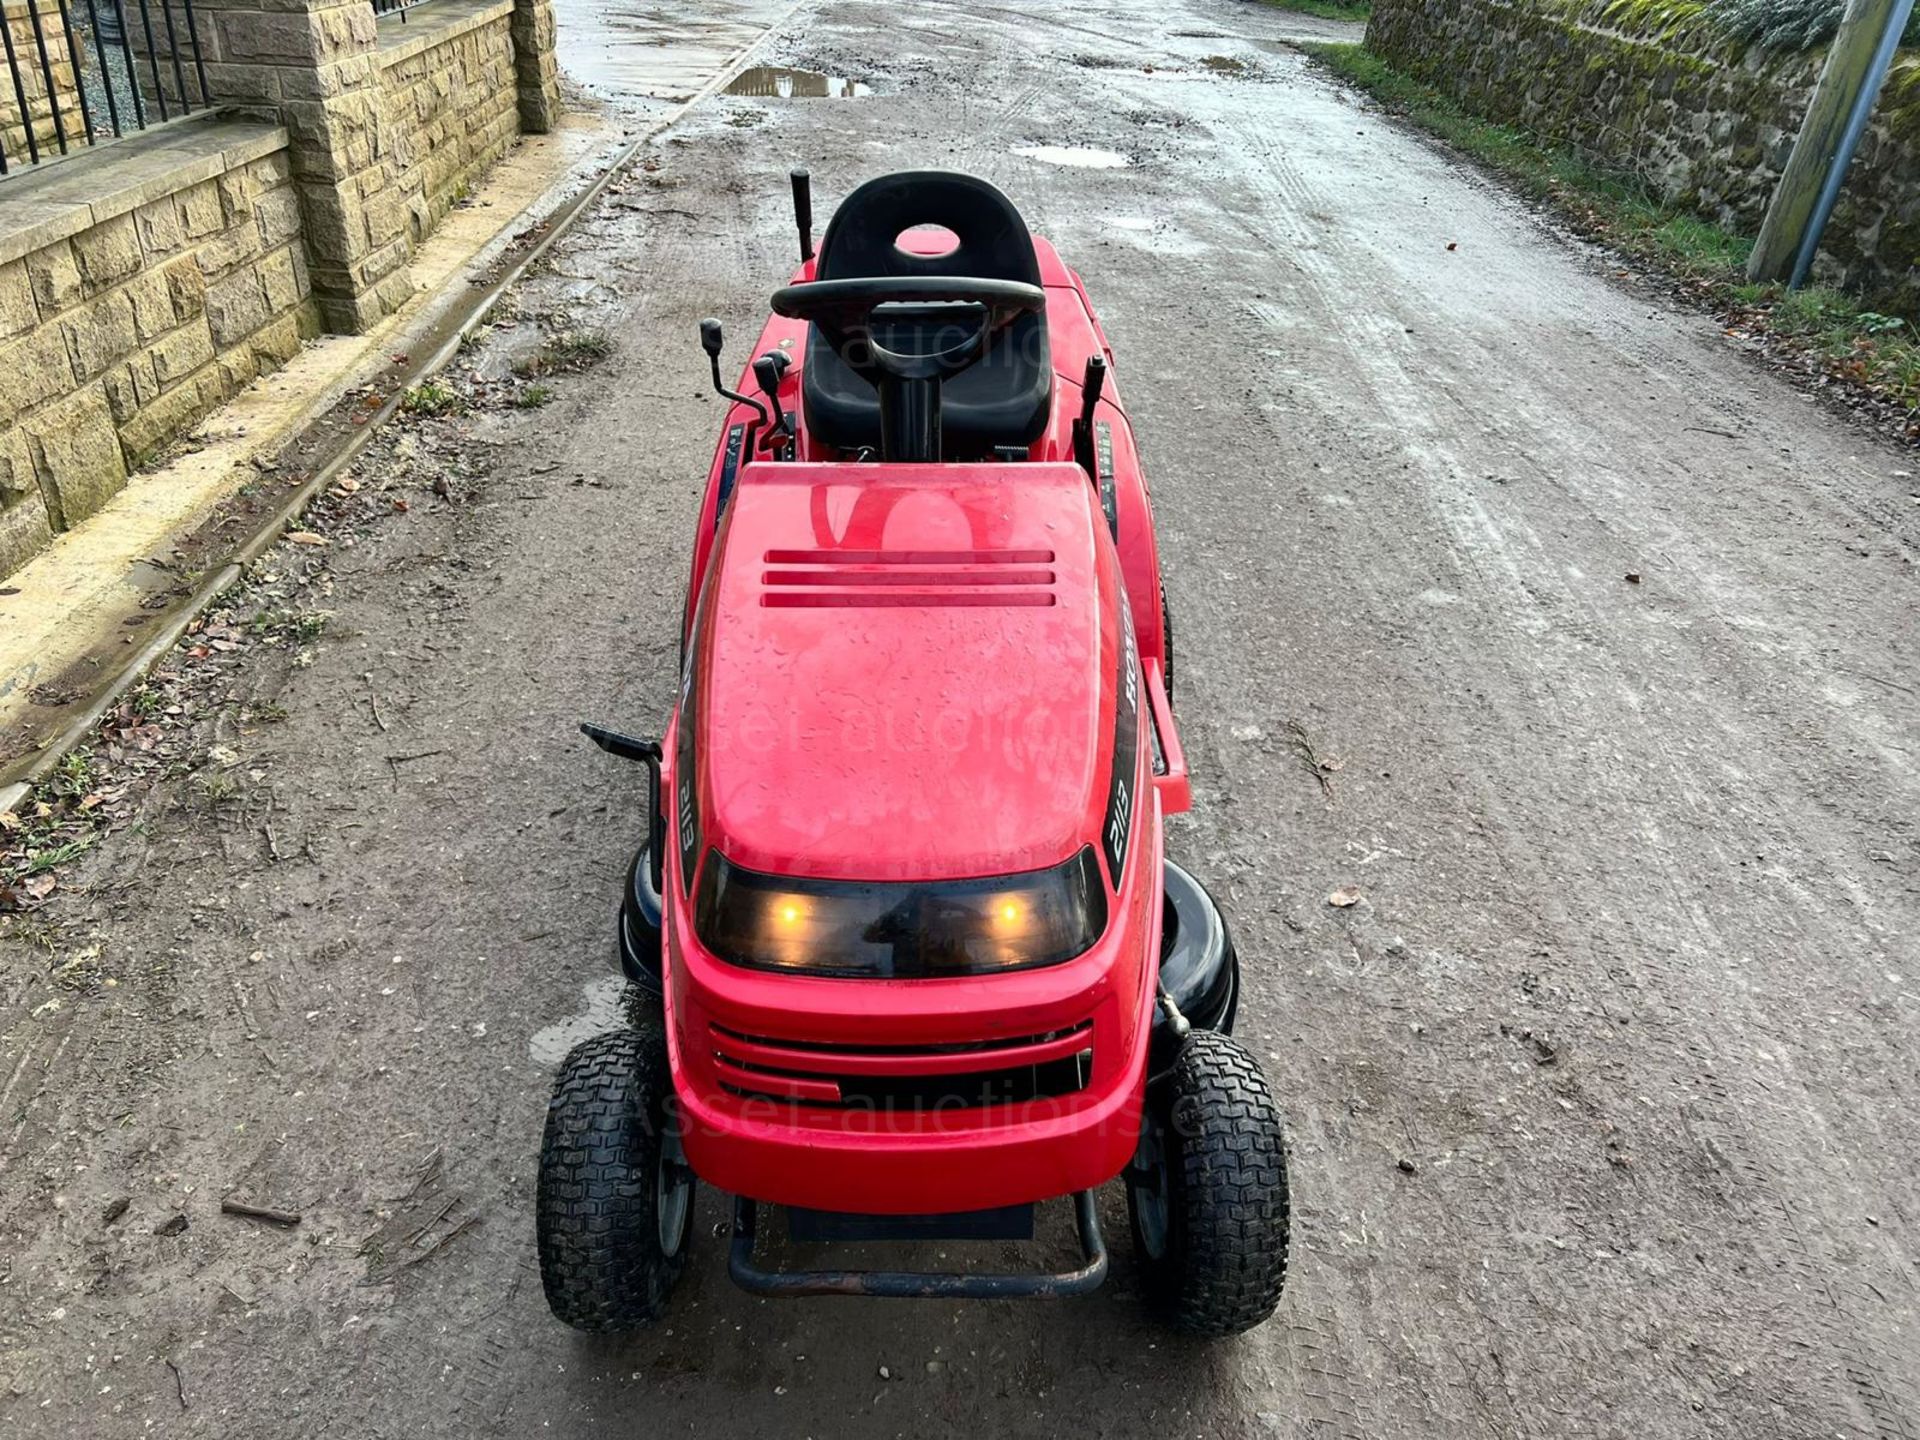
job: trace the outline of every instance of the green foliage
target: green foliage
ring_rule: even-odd
[[[258,613],[247,622],[250,633],[266,638],[287,639],[298,645],[311,644],[324,634],[328,626],[330,612],[265,609]]]
[[[430,380],[405,391],[400,408],[406,413],[433,416],[456,413],[465,407],[461,398],[451,387],[441,382]]]
[[[20,873],[23,877],[30,877],[47,872],[78,858],[96,843],[97,837],[89,835],[59,845],[30,852]]]
[[[95,780],[90,750],[80,749],[66,754],[54,769],[49,785],[54,794],[64,797],[75,798],[84,796],[92,787]]]
[[[1271,6],[1327,19],[1354,22],[1364,22],[1370,18],[1372,10],[1371,0],[1265,0]]]
[[[1678,39],[1685,31],[1694,27],[1712,0],[1610,0],[1601,11],[1601,18],[1610,24],[1641,34]]]
[[[1847,0],[1707,0],[1706,13],[1717,27],[1732,38],[1771,49],[1808,50],[1824,44],[1834,37],[1845,11]],[[1909,22],[1906,39],[1909,44],[1920,40],[1920,15]]]
[[[513,363],[511,372],[522,379],[586,370],[611,355],[614,347],[611,337],[603,330],[587,329],[563,331],[547,339],[536,354]]]
[[[553,399],[554,393],[550,386],[536,383],[527,386],[516,394],[514,402],[518,408],[531,409],[543,407]]]

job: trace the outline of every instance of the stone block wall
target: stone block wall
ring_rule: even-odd
[[[57,187],[35,192],[33,203],[51,218],[31,229],[0,235],[0,576],[4,576],[60,532],[84,520],[125,485],[128,473],[259,374],[283,364],[317,328],[283,131],[251,125],[244,142],[98,156],[139,170],[131,185],[89,203],[67,203]],[[53,179],[70,187],[79,172],[64,164]]]
[[[43,157],[59,153],[57,132],[46,80],[36,45],[35,9],[53,80],[52,95],[70,146],[84,144],[84,123],[79,104],[78,89],[67,45],[65,26],[60,8],[49,2],[30,8],[26,0],[0,0],[0,23],[5,25],[19,63],[19,79],[27,101],[25,117],[10,79],[0,76],[0,149],[11,163],[27,163],[31,152],[27,142],[27,121],[31,120],[34,139]]]
[[[509,150],[521,130],[512,30],[513,0],[471,8],[454,23],[435,26],[433,10],[415,11],[407,23],[386,23],[377,53],[386,133],[392,137],[383,195],[374,200],[372,209],[385,212],[386,224],[410,246],[418,245],[486,168]]]
[[[210,90],[226,107],[0,179],[0,578],[101,506],[142,463],[260,373],[288,360],[307,334],[365,331],[415,293],[407,262],[443,216],[520,134],[546,131],[559,118],[552,0],[436,0],[377,21],[368,0],[194,0]],[[8,24],[27,0],[0,0]],[[39,0],[42,20],[60,13],[52,0]]]
[[[1367,34],[1368,48],[1485,117],[1524,128],[1555,144],[1574,149],[1604,168],[1639,176],[1662,197],[1744,235],[1756,233],[1800,126],[1823,58],[1821,53],[1781,55],[1738,47],[1698,19],[1698,6],[1615,0],[1376,0]],[[1904,52],[1881,99],[1827,235],[1816,277],[1855,290],[1881,309],[1920,317],[1920,57]]]

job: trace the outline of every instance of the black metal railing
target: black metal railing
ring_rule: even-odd
[[[22,162],[33,164],[211,106],[212,102],[192,0],[0,0],[0,36],[4,41],[9,84],[0,94],[0,176]]]
[[[401,24],[406,22],[406,11],[425,0],[372,0],[372,7],[377,15],[399,14]]]

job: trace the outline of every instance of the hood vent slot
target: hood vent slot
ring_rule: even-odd
[[[1056,604],[1052,550],[770,550],[765,553],[762,605],[779,608],[884,607],[1049,607]]]

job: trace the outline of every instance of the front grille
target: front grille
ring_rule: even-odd
[[[1084,1022],[1071,1028],[1027,1037],[921,1046],[856,1047],[755,1037],[717,1025],[709,1027],[713,1058],[722,1088],[737,1096],[850,1109],[910,1112],[989,1108],[1073,1095],[1087,1088],[1092,1073],[1092,1023]]]

